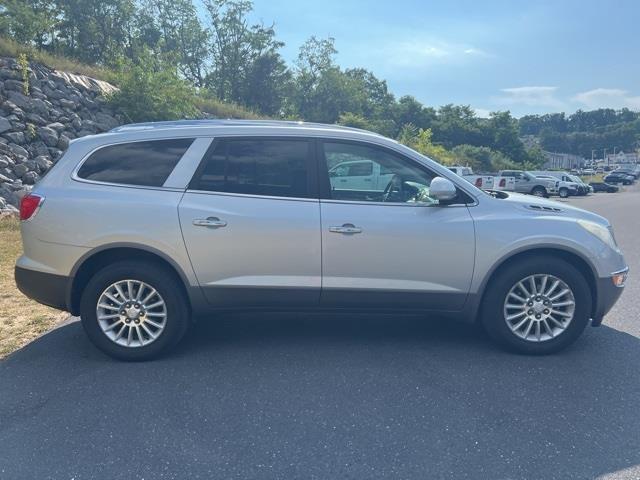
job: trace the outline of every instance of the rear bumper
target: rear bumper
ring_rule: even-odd
[[[624,290],[624,286],[616,286],[610,277],[603,278],[598,278],[596,284],[597,291],[596,302],[592,318],[592,326],[598,326],[601,324],[604,317],[611,309],[617,301]],[[615,273],[626,273],[628,269],[623,270]]]
[[[67,295],[71,281],[71,277],[62,276],[38,271],[16,266],[15,269],[15,281],[18,288],[24,295],[38,302],[51,307],[62,310],[68,310],[67,303]]]

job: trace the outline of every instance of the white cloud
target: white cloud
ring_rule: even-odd
[[[612,108],[617,109],[625,107],[632,109],[640,109],[640,96],[633,96],[628,91],[620,89],[602,88],[595,89],[579,93],[572,98],[573,101],[580,103],[590,109],[605,108]]]
[[[565,103],[556,96],[557,91],[557,87],[553,86],[521,86],[501,89],[502,95],[494,99],[499,103],[506,105],[523,105],[533,107],[541,107],[564,108]]]
[[[473,58],[487,58],[493,56],[481,49],[467,45],[455,44],[423,38],[414,37],[409,39],[393,42],[385,46],[383,50],[385,57],[390,63],[401,66],[421,66],[435,64],[462,62],[471,60]]]
[[[473,56],[488,57],[492,57],[493,55],[481,49],[472,47],[464,49],[463,53],[466,55]]]

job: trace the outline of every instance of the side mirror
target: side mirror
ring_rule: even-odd
[[[449,180],[445,178],[441,177],[435,177],[431,182],[429,192],[429,196],[433,199],[437,200],[440,202],[447,202],[452,200],[456,198],[457,194],[457,190],[455,184]]]

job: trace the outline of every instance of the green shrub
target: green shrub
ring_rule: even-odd
[[[29,95],[30,88],[29,83],[29,63],[27,57],[25,53],[20,53],[17,59],[20,70],[23,83],[23,95]]]
[[[199,113],[195,105],[195,90],[190,84],[178,77],[175,68],[156,59],[150,55],[146,54],[135,63],[123,63],[118,70],[116,82],[120,90],[108,96],[109,103],[117,110],[133,122],[172,120],[197,117]]]

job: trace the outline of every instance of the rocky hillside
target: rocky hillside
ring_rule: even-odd
[[[33,63],[25,65],[12,58],[0,58],[0,212],[15,212],[21,198],[31,187],[60,157],[71,139],[106,131],[122,123],[118,117],[105,103],[103,95],[116,89],[111,84],[84,76],[55,71],[43,65]]]

